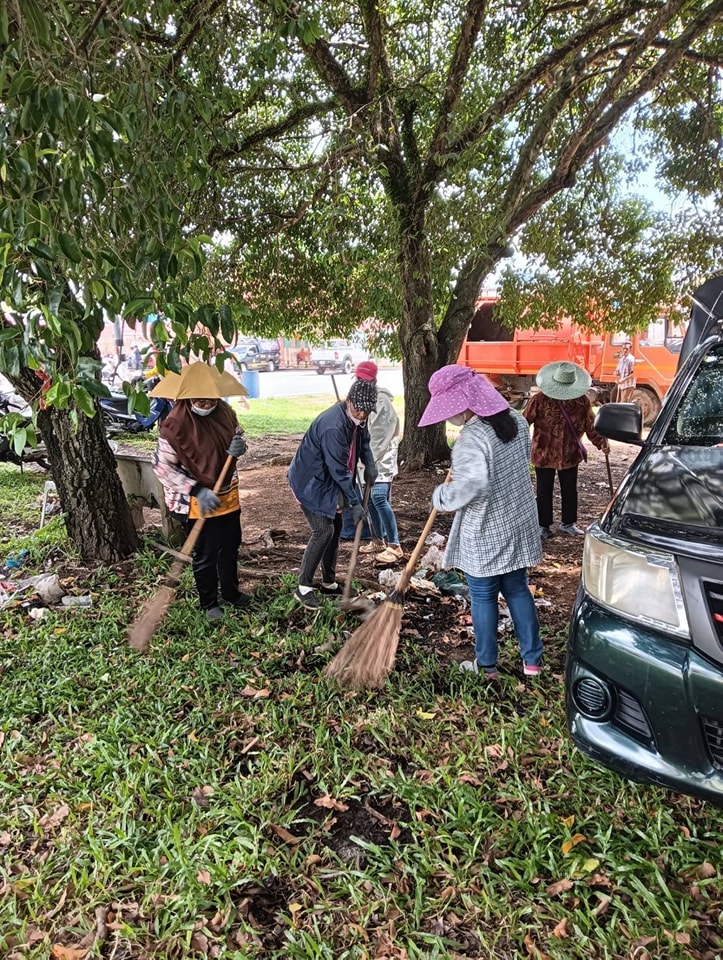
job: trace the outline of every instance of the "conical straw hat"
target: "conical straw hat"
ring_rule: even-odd
[[[248,396],[248,391],[235,377],[225,372],[220,372],[214,367],[199,360],[185,367],[180,375],[171,372],[167,374],[159,384],[150,391],[150,396],[161,397],[174,400],[191,399],[215,399],[230,396]]]

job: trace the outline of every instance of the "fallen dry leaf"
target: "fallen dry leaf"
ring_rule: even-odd
[[[240,696],[256,699],[261,698],[268,698],[271,692],[269,688],[258,689],[248,685],[240,691]]]
[[[698,877],[702,879],[708,879],[716,876],[717,872],[716,868],[710,862],[704,862],[698,867],[696,872]]]
[[[193,801],[201,808],[207,808],[209,805],[209,799],[207,799],[215,793],[214,788],[210,786],[205,786],[201,787],[195,787],[192,794]]]
[[[592,912],[592,915],[596,917],[602,917],[607,911],[612,901],[611,896],[603,895],[598,904]]]
[[[297,837],[281,826],[269,822],[269,829],[279,837],[283,841],[291,845],[295,845],[301,843],[301,838]]]
[[[57,960],[85,960],[89,952],[89,947],[84,947],[78,948],[64,946],[60,944],[53,944],[51,951],[51,956]]]
[[[556,896],[562,893],[570,890],[573,886],[572,882],[567,878],[554,882],[546,887],[547,894],[551,896]]]
[[[495,758],[499,758],[503,755],[504,751],[502,746],[498,744],[489,744],[484,747],[484,753],[489,757]]]
[[[567,855],[574,847],[580,843],[585,842],[586,838],[581,834],[577,833],[571,838],[562,842],[561,848],[563,855]]]
[[[333,798],[329,795],[325,795],[316,799],[313,804],[317,806],[328,809],[334,809],[341,812],[347,811],[349,809],[347,805],[340,801]]]
[[[196,876],[197,881],[202,884],[207,885],[211,885],[211,877],[209,871],[204,870],[200,870]]]
[[[551,934],[558,939],[564,939],[570,936],[570,933],[568,929],[568,918],[565,917],[556,925]]]
[[[39,823],[40,826],[48,828],[53,828],[59,825],[68,815],[70,811],[68,805],[63,804],[52,813],[46,814],[40,818]]]

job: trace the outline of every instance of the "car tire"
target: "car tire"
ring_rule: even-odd
[[[351,374],[354,368],[353,362],[350,357],[346,357],[343,362],[342,369],[345,374]]]
[[[652,425],[661,409],[661,401],[652,390],[645,388],[636,388],[632,397],[632,402],[637,404],[641,409],[643,417],[643,424],[646,428]]]
[[[316,369],[316,373],[319,375],[323,375],[325,372],[326,371],[322,368],[317,367]]]
[[[269,360],[267,364],[267,371],[271,373],[272,372],[276,369],[275,365],[273,361],[274,360]]]

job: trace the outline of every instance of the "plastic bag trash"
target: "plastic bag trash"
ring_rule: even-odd
[[[442,570],[444,566],[444,552],[439,546],[431,546],[419,562],[419,567],[427,572],[434,572]]]
[[[76,606],[83,607],[90,607],[92,604],[92,597],[88,595],[82,596],[63,596],[61,603],[66,607],[72,607]]]
[[[51,574],[31,578],[35,591],[45,603],[50,605],[58,603],[65,595],[65,591],[61,585],[57,575]]]
[[[460,595],[464,597],[469,597],[469,588],[461,576],[454,571],[448,570],[441,570],[429,579],[435,584],[443,595],[447,596]]]
[[[426,546],[443,548],[446,542],[446,537],[436,532],[433,532],[428,535],[425,541]]]
[[[16,553],[10,555],[7,559],[5,565],[7,569],[16,569],[22,567],[25,563],[30,552],[26,549],[22,549]]]
[[[424,594],[439,595],[440,593],[439,589],[434,582],[418,577],[412,577],[410,583],[410,587],[413,591]]]
[[[399,578],[399,573],[392,569],[387,568],[379,572],[378,579],[381,586],[388,590],[394,589]]]
[[[44,607],[39,608],[33,608],[29,610],[29,616],[33,619],[38,621],[43,619],[50,614],[49,608]]]

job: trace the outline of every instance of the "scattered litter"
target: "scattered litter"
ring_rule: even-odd
[[[33,582],[34,590],[46,604],[56,604],[65,596],[65,592],[56,574],[52,574],[30,578]]]
[[[22,549],[16,553],[9,555],[5,562],[6,569],[18,569],[24,565],[29,555],[29,551],[26,549]]]
[[[37,607],[29,609],[29,615],[32,619],[37,620],[43,620],[50,614],[50,610],[46,607]]]
[[[64,596],[61,602],[64,607],[90,607],[93,601],[91,595],[85,595],[81,596]]]
[[[418,593],[436,595],[440,595],[440,590],[432,581],[424,579],[420,577],[415,576],[411,578],[410,584],[410,588],[414,591]]]
[[[442,594],[446,596],[460,595],[465,597],[469,597],[469,588],[461,576],[454,571],[448,570],[441,570],[430,578],[431,582],[437,586]]]
[[[444,548],[446,541],[446,537],[438,532],[433,532],[428,535],[425,541],[425,545],[432,547]]]
[[[392,569],[387,568],[379,572],[378,578],[380,585],[388,590],[392,590],[396,585],[399,578],[398,572]]]
[[[443,570],[444,566],[444,551],[439,546],[433,545],[428,550],[419,562],[420,569],[422,569],[426,572],[434,572]]]

